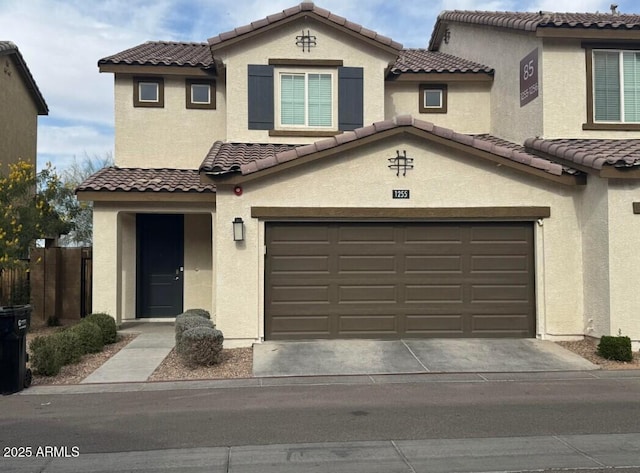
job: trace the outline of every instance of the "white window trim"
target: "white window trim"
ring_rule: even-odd
[[[138,101],[144,103],[159,103],[160,99],[160,84],[155,81],[138,81]],[[151,85],[155,86],[156,98],[151,100],[142,99],[142,85]]]
[[[275,84],[274,85],[275,101],[274,99],[275,117],[274,125],[276,130],[293,130],[326,131],[338,131],[338,93],[337,70],[324,68],[276,68],[274,71]],[[300,75],[305,74],[305,94],[307,90],[307,78],[308,74],[327,74],[331,75],[332,91],[332,124],[329,126],[288,125],[282,125],[281,120],[281,76],[286,74]],[[307,108],[305,108],[305,121],[308,121],[308,117]]]
[[[193,104],[202,105],[210,105],[211,103],[211,90],[212,88],[210,84],[198,83],[192,83],[194,84],[190,84],[191,101]],[[206,87],[207,89],[207,100],[205,101],[198,101],[194,99],[194,88],[199,86],[202,87]]]
[[[441,89],[424,88],[423,93],[423,107],[426,109],[442,109],[443,107],[444,91]],[[439,98],[439,104],[437,105],[428,105],[427,102],[427,94],[430,92],[438,92]]]
[[[638,124],[640,121],[625,121],[624,79],[624,68],[623,53],[640,53],[640,50],[608,49],[592,49],[592,80],[593,88],[592,86],[593,122],[595,124]],[[600,120],[596,119],[596,78],[595,55],[596,52],[614,53],[618,53],[619,57],[618,65],[620,82],[619,80],[620,120]]]

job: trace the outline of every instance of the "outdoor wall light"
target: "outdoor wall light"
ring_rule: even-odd
[[[244,241],[244,223],[242,218],[240,217],[235,217],[235,218],[232,223],[233,223],[233,237],[234,241]]]

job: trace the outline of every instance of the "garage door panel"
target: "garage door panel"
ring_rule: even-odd
[[[330,333],[330,318],[326,315],[322,316],[316,315],[309,315],[302,317],[297,317],[293,316],[287,317],[272,317],[270,331],[274,335],[298,335],[311,334],[319,336],[328,336]]]
[[[268,223],[266,227],[267,257],[266,261],[265,322],[267,339],[447,337],[535,337],[535,305],[533,245],[533,225],[529,223],[375,223],[308,223]]]
[[[366,255],[361,254],[357,255],[343,255],[338,257],[338,271],[342,274],[366,274],[375,272],[393,274],[397,273],[396,260],[396,256],[387,254],[383,255]]]
[[[423,274],[449,272],[461,274],[463,262],[461,256],[457,254],[448,255],[442,254],[438,254],[436,255],[407,255],[405,258],[405,272],[411,274],[419,273]]]
[[[368,332],[374,332],[380,334],[398,334],[398,329],[397,325],[398,321],[396,313],[373,315],[365,313],[360,314],[338,315],[338,331],[342,334],[365,334]]]
[[[494,303],[499,302],[529,302],[530,291],[528,285],[482,285],[476,284],[471,287],[471,302],[490,302]]]
[[[373,303],[397,303],[397,290],[395,285],[341,285],[338,289],[338,304],[364,303],[368,304]]]
[[[272,303],[277,304],[311,303],[316,304],[329,304],[329,285],[323,285],[311,286],[309,285],[292,285],[288,286],[276,286],[272,288]]]
[[[472,243],[479,242],[518,242],[526,244],[530,241],[531,227],[529,226],[521,226],[494,224],[492,225],[480,225],[471,227],[470,235],[470,240]]]
[[[311,273],[329,275],[329,256],[284,256],[274,255],[272,258],[272,273],[284,275],[288,274],[291,275]]]
[[[461,284],[453,285],[431,284],[433,285],[407,285],[405,291],[405,302],[408,304],[424,304],[432,303],[459,304],[463,303],[463,287]]]
[[[525,254],[518,254],[514,255],[475,255],[471,256],[471,273],[488,272],[501,272],[522,273],[526,274],[530,270],[529,257]]]
[[[463,336],[463,315],[459,313],[457,314],[441,314],[437,315],[427,314],[421,314],[407,315],[405,324],[406,330],[406,334],[410,336],[419,336],[428,337],[448,335],[452,335]]]
[[[362,228],[355,226],[350,225],[346,226],[338,226],[338,240],[341,245],[360,244],[364,243],[369,244],[374,243],[390,245],[395,245],[396,241],[394,228],[386,225],[368,225],[366,231],[362,231]]]
[[[437,242],[448,243],[460,243],[462,239],[462,230],[459,226],[453,225],[440,225],[436,226],[433,225],[429,226],[407,226],[405,233],[404,243],[433,243]]]

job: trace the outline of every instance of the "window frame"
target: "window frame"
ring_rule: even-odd
[[[586,92],[587,114],[586,121],[582,126],[582,130],[603,130],[640,131],[640,122],[608,121],[595,121],[595,87],[594,52],[598,51],[613,52],[619,52],[621,57],[623,52],[636,52],[640,53],[640,43],[595,43],[583,42],[582,46],[585,50],[586,78]],[[620,85],[624,83],[621,80]]]
[[[337,68],[327,68],[321,67],[317,68],[303,67],[275,67],[274,72],[274,131],[298,131],[311,132],[315,131],[322,132],[338,132],[338,73]],[[308,125],[309,119],[308,109],[309,105],[308,98],[308,77],[313,74],[331,75],[331,125],[325,126]],[[305,79],[305,124],[299,125],[282,124],[282,96],[281,92],[282,84],[281,80],[283,75],[304,75]]]
[[[186,109],[216,109],[216,85],[215,80],[205,79],[186,79],[185,83],[186,105]],[[209,103],[199,102],[193,102],[192,90],[194,85],[205,85],[209,86]]]
[[[133,103],[134,107],[139,107],[164,108],[164,79],[161,77],[133,77]],[[157,87],[157,100],[152,101],[142,100],[140,98],[140,83],[155,83]]]
[[[436,84],[426,83],[424,84],[420,84],[419,89],[419,98],[418,96],[419,104],[419,113],[447,113],[448,102],[447,98],[448,92],[447,84]],[[426,92],[436,90],[441,93],[441,105],[438,107],[426,107]]]

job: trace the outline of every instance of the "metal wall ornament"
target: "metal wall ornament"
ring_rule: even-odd
[[[303,29],[302,34],[296,37],[296,45],[303,48],[302,49],[303,52],[310,52],[310,48],[317,46],[317,40],[315,35],[310,35],[310,30],[307,30],[306,35]]]
[[[388,167],[391,169],[396,171],[396,176],[400,176],[402,170],[402,176],[406,177],[407,170],[413,169],[413,158],[407,157],[406,150],[403,150],[402,155],[398,149],[397,152],[396,150],[397,156],[393,158],[389,158],[388,161],[392,163]]]

